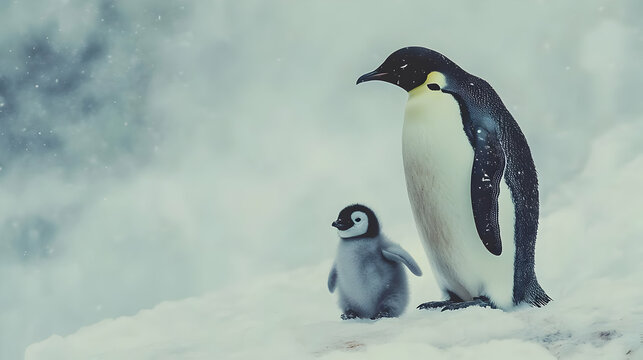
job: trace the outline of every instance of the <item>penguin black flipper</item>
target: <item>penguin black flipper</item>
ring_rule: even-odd
[[[337,273],[337,271],[335,265],[333,264],[332,268],[329,274],[327,285],[330,292],[333,293],[336,287]]]
[[[498,197],[507,159],[501,141],[501,129],[500,124],[506,111],[500,99],[490,85],[483,80],[465,73],[459,82],[442,87],[441,91],[452,95],[459,104],[463,123],[463,129],[469,140],[474,152],[470,189],[473,214],[477,232],[482,242],[488,251],[494,255],[499,256],[502,252],[502,244],[500,236],[500,228],[498,220]]]
[[[515,206],[515,229],[514,280],[513,299],[515,304],[525,302],[538,307],[547,304],[551,299],[539,285],[534,272],[534,250],[538,225],[539,207],[537,174],[532,156],[524,134],[495,91],[486,81],[467,73],[454,76],[457,80],[452,84],[442,88],[442,92],[451,94],[459,104],[463,123],[463,129],[477,155],[476,137],[478,129],[486,130],[488,135],[486,141],[496,148],[490,156],[497,159],[495,168],[500,168],[498,162],[501,153],[504,160],[503,173],[511,194]],[[474,208],[474,216],[478,232],[480,231],[477,215]]]
[[[497,256],[502,253],[502,247],[498,217],[498,197],[500,193],[500,184],[502,179],[506,161],[500,142],[494,131],[483,126],[475,126],[473,136],[474,158],[471,176],[471,197],[472,207],[476,228],[479,236],[488,251]]]

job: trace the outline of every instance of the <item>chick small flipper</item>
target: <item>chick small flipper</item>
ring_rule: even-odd
[[[390,243],[382,249],[382,254],[387,260],[404,264],[413,274],[417,276],[421,276],[422,272],[418,265],[408,252],[406,252],[403,248],[396,244]]]

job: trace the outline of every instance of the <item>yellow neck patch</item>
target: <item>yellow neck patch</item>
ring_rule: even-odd
[[[445,87],[447,84],[446,77],[442,72],[433,71],[427,75],[427,77],[425,81],[422,85],[418,86],[410,91],[409,92],[409,96],[413,96],[422,93],[426,91],[437,91],[429,89],[428,84],[437,84],[440,89]]]

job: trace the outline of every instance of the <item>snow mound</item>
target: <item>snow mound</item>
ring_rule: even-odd
[[[575,297],[559,300],[542,309],[522,308],[512,312],[479,308],[471,308],[455,312],[419,311],[410,307],[402,317],[396,319],[341,321],[332,296],[325,291],[324,281],[330,262],[318,266],[287,273],[260,278],[257,282],[202,297],[163,303],[151,310],[145,310],[134,316],[107,320],[85,328],[68,337],[54,336],[27,349],[26,360],[49,359],[245,359],[268,358],[297,359],[315,358],[326,359],[389,359],[395,356],[443,359],[502,358],[542,359],[634,358],[640,340],[634,317],[616,298],[601,299],[592,293],[578,293],[579,302]],[[623,284],[601,284],[601,288],[611,287],[615,290]]]

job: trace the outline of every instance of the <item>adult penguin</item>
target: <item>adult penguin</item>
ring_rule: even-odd
[[[407,47],[394,52],[375,70],[360,77],[357,83],[374,80],[389,82],[406,90],[409,96],[405,111],[403,131],[403,159],[408,193],[418,230],[438,282],[447,300],[423,303],[418,308],[441,308],[451,310],[475,305],[508,309],[521,303],[543,306],[551,300],[538,283],[534,269],[534,250],[538,225],[539,207],[537,174],[528,144],[518,125],[491,86],[484,80],[468,73],[442,54],[422,47]]]

